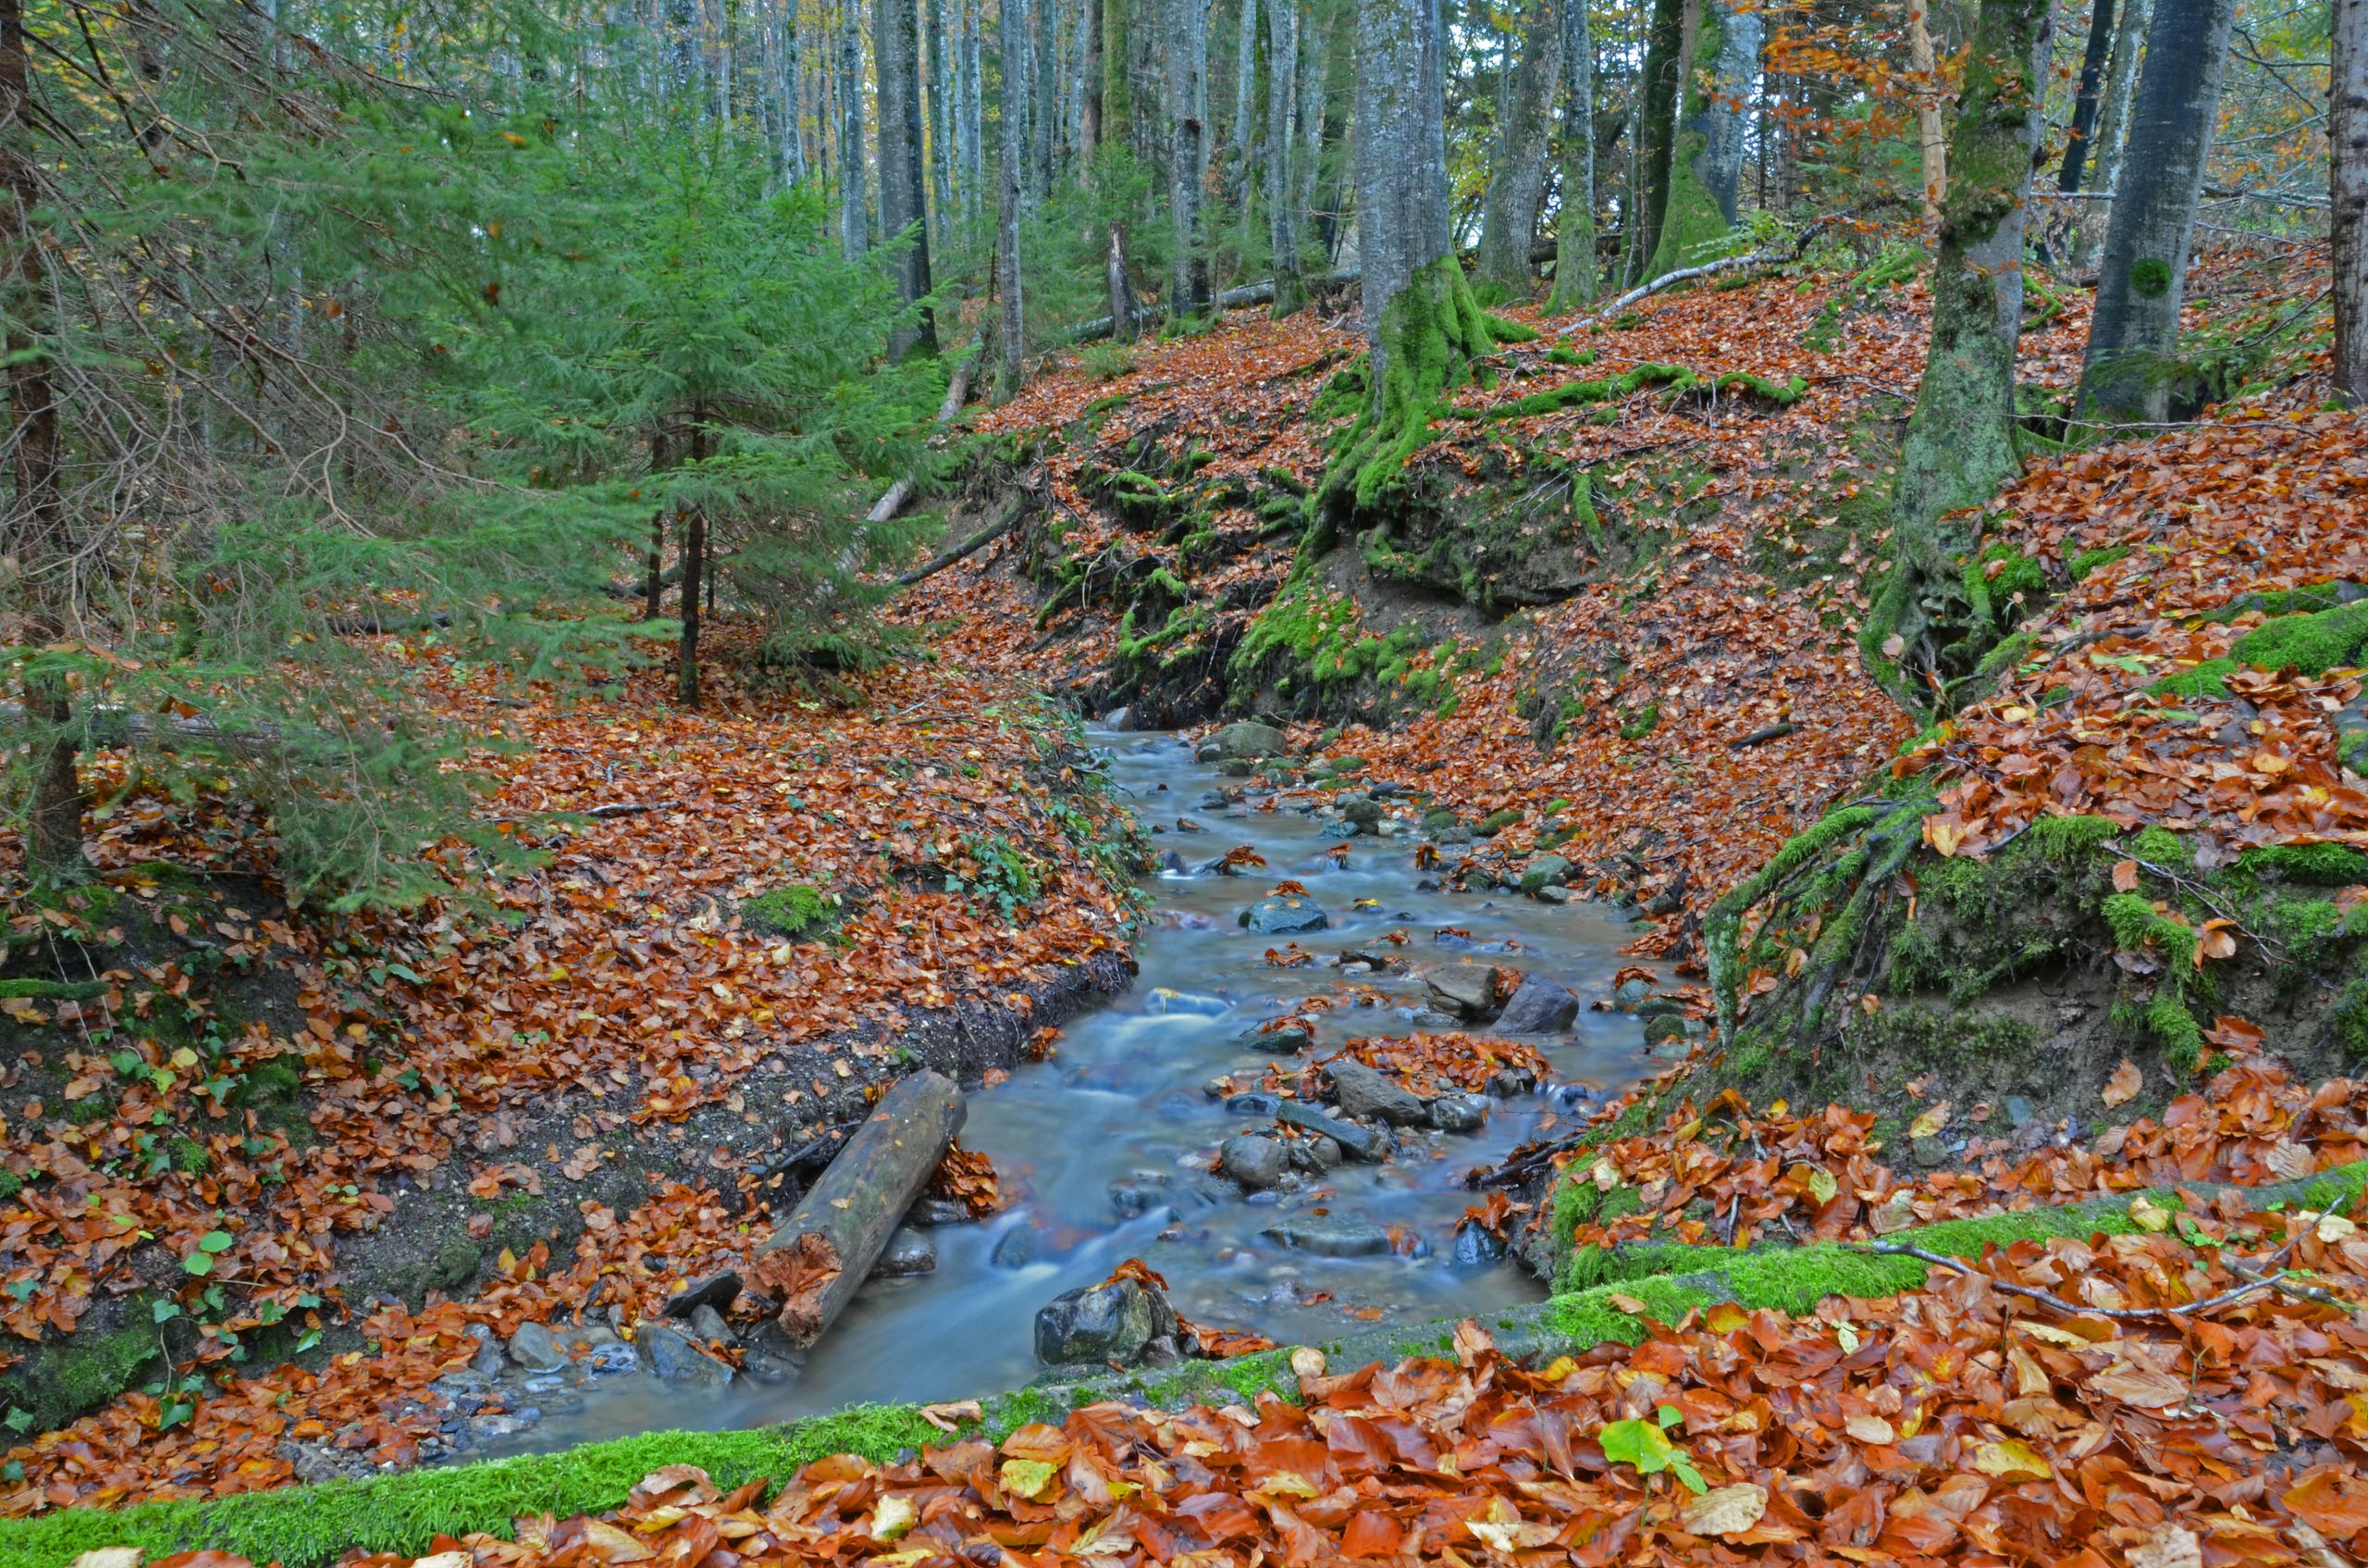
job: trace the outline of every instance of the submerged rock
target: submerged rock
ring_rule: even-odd
[[[1570,989],[1535,971],[1524,976],[1497,1020],[1497,1029],[1504,1034],[1530,1034],[1557,1032],[1572,1028],[1579,1009],[1579,998]]]
[[[875,1275],[900,1277],[932,1273],[937,1266],[937,1251],[933,1240],[926,1233],[906,1226],[893,1234],[875,1266]]]
[[[1296,1102],[1285,1102],[1276,1113],[1277,1121],[1332,1139],[1348,1157],[1364,1163],[1378,1163],[1387,1157],[1389,1142],[1386,1135],[1375,1130],[1338,1118]]]
[[[1441,1094],[1430,1102],[1427,1108],[1431,1126],[1442,1131],[1460,1133],[1478,1132],[1486,1121],[1486,1103],[1476,1096],[1459,1093]]]
[[[1034,1349],[1040,1362],[1047,1365],[1115,1361],[1128,1366],[1175,1354],[1176,1316],[1164,1293],[1129,1278],[1067,1291],[1039,1310],[1034,1320]]]
[[[1287,1154],[1279,1141],[1260,1134],[1243,1133],[1227,1137],[1219,1151],[1219,1171],[1249,1191],[1260,1191],[1275,1187],[1282,1179],[1287,1165]]]
[[[1457,1231],[1451,1258],[1453,1265],[1461,1268],[1490,1267],[1507,1256],[1506,1243],[1494,1234],[1476,1225],[1467,1225]]]
[[[1447,1010],[1468,1021],[1481,1021],[1498,1014],[1498,970],[1494,966],[1464,963],[1442,966],[1424,974],[1425,984],[1434,998]]]
[[[1372,1117],[1401,1127],[1428,1121],[1428,1111],[1424,1100],[1389,1076],[1367,1065],[1344,1058],[1331,1064],[1328,1069],[1336,1098],[1344,1115],[1356,1117]]]
[[[1255,934],[1271,935],[1326,930],[1329,922],[1326,912],[1312,899],[1296,894],[1271,894],[1240,913],[1239,923]]]
[[[720,1387],[731,1379],[731,1369],[699,1352],[684,1333],[665,1323],[645,1323],[636,1335],[636,1344],[656,1377],[669,1383]]]
[[[1267,1228],[1262,1234],[1288,1249],[1321,1256],[1342,1257],[1386,1255],[1392,1250],[1389,1233],[1379,1225],[1337,1216],[1304,1216],[1286,1219]]]

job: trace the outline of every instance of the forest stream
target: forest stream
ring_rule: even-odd
[[[1465,953],[1559,980],[1585,1001],[1610,993],[1631,928],[1604,906],[1449,893],[1418,869],[1413,836],[1350,836],[1345,866],[1325,853],[1345,840],[1338,817],[1260,796],[1220,806],[1227,780],[1177,736],[1103,733],[1113,782],[1188,869],[1153,873],[1134,951],[1141,971],[1131,991],[1068,1025],[1052,1056],[969,1095],[962,1144],[991,1156],[1009,1201],[991,1220],[928,1228],[936,1264],[929,1273],[875,1278],[792,1377],[770,1383],[744,1376],[715,1390],[688,1389],[638,1376],[525,1379],[511,1406],[548,1395],[521,1432],[472,1454],[548,1450],[648,1429],[742,1427],[875,1401],[957,1400],[1019,1386],[1042,1375],[1031,1331],[1040,1307],[1138,1257],[1166,1277],[1174,1307],[1188,1319],[1296,1342],[1331,1338],[1367,1322],[1457,1317],[1542,1297],[1543,1286],[1517,1262],[1457,1258],[1456,1220],[1474,1199],[1464,1175],[1637,1078],[1646,1059],[1636,1018],[1582,1007],[1570,1030],[1532,1038],[1551,1072],[1536,1088],[1489,1096],[1486,1123],[1471,1134],[1400,1128],[1386,1162],[1346,1161],[1286,1191],[1245,1191],[1210,1167],[1229,1134],[1273,1128],[1272,1096],[1213,1093],[1215,1078],[1252,1085],[1278,1053],[1246,1046],[1242,1034],[1322,998],[1314,1057],[1363,1035],[1466,1028],[1429,1012],[1422,971]],[[1244,930],[1240,915],[1284,878],[1302,883],[1328,924],[1295,936],[1314,962],[1279,968],[1266,958],[1294,939]],[[1339,953],[1383,945],[1397,932],[1406,961],[1386,973],[1345,974]],[[1267,861],[1241,876],[1200,870],[1246,844]],[[1301,1231],[1296,1246],[1268,1234],[1287,1224]]]

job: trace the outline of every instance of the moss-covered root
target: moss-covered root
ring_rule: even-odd
[[[1318,495],[1313,554],[1330,547],[1333,523],[1343,511],[1370,506],[1427,439],[1433,420],[1448,417],[1447,391],[1465,379],[1472,360],[1499,344],[1535,337],[1531,329],[1483,312],[1454,257],[1447,255],[1416,271],[1383,311],[1371,360],[1377,377],[1374,400],[1361,414],[1328,468]]]

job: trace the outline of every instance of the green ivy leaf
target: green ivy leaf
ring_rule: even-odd
[[[217,1254],[227,1251],[234,1244],[234,1239],[228,1232],[215,1230],[207,1233],[199,1241],[199,1247],[203,1252],[212,1254]]]

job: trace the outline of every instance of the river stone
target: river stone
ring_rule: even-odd
[[[479,1343],[472,1357],[469,1370],[487,1377],[498,1376],[504,1367],[504,1353],[499,1339],[487,1325],[474,1323],[466,1326],[465,1332]]]
[[[1548,886],[1560,886],[1567,881],[1572,869],[1571,861],[1563,856],[1548,854],[1531,861],[1520,878],[1520,891],[1534,897]]]
[[[1289,749],[1288,738],[1283,731],[1272,725],[1253,721],[1240,721],[1224,726],[1215,732],[1205,744],[1215,747],[1217,756],[1224,759],[1261,759],[1284,755]]]
[[[1175,821],[1174,827],[1176,832],[1187,833],[1199,833],[1205,831],[1199,822],[1187,816],[1178,816]]]
[[[1363,1163],[1379,1163],[1387,1157],[1389,1146],[1387,1137],[1377,1130],[1335,1117],[1296,1102],[1285,1102],[1276,1115],[1278,1122],[1331,1138],[1348,1157]]]
[[[637,1333],[636,1343],[654,1375],[664,1382],[719,1387],[729,1381],[731,1369],[697,1351],[681,1331],[664,1323],[644,1323]]]
[[[1456,964],[1431,969],[1424,978],[1431,995],[1447,1010],[1468,1021],[1485,1020],[1497,1013],[1498,969],[1492,965]]]
[[[1428,1107],[1430,1125],[1443,1132],[1470,1133],[1479,1131],[1486,1120],[1486,1102],[1477,1097],[1460,1093],[1441,1094],[1430,1102]]]
[[[1021,1222],[1013,1226],[997,1241],[990,1255],[990,1265],[995,1268],[1011,1270],[1025,1267],[1034,1260],[1036,1249],[1036,1233],[1032,1226]]]
[[[1193,874],[1193,870],[1178,851],[1170,848],[1160,857],[1157,869],[1164,874],[1181,876]]]
[[[1502,1240],[1477,1225],[1466,1225],[1456,1232],[1452,1261],[1458,1268],[1475,1268],[1490,1266],[1505,1258],[1507,1248]]]
[[[1219,1172],[1240,1184],[1245,1190],[1259,1191],[1273,1188],[1281,1180],[1287,1163],[1286,1152],[1278,1141],[1260,1134],[1243,1133],[1227,1137],[1219,1151]]]
[[[1650,993],[1650,984],[1640,979],[1633,977],[1621,982],[1614,989],[1611,999],[1622,1010],[1632,1010],[1647,999]]]
[[[1038,1311],[1034,1322],[1034,1347],[1039,1361],[1046,1365],[1114,1361],[1131,1365],[1144,1359],[1153,1341],[1177,1333],[1177,1318],[1165,1295],[1129,1278],[1067,1291]]]
[[[538,1323],[528,1322],[520,1325],[507,1343],[506,1352],[511,1362],[528,1373],[561,1370],[570,1365],[570,1360],[548,1327]]]
[[[1342,1114],[1357,1117],[1372,1117],[1400,1126],[1420,1124],[1429,1119],[1424,1101],[1387,1074],[1367,1065],[1347,1059],[1333,1062],[1327,1070]]]
[[[719,1313],[713,1307],[702,1305],[692,1312],[687,1319],[692,1334],[700,1340],[712,1343],[734,1343],[737,1337]]]
[[[968,1224],[975,1218],[967,1204],[959,1200],[925,1195],[915,1202],[905,1216],[905,1223],[913,1226],[933,1228]]]
[[[937,1266],[937,1253],[934,1241],[928,1234],[905,1226],[894,1232],[882,1253],[874,1270],[875,1275],[899,1277],[932,1273]]]
[[[1269,1117],[1274,1116],[1282,1103],[1278,1095],[1262,1091],[1248,1091],[1232,1095],[1225,1100],[1224,1108],[1230,1114]]]
[[[1628,1009],[1632,1016],[1642,1019],[1669,1016],[1684,1017],[1684,1005],[1672,998],[1654,995],[1648,995]]]
[[[744,1288],[741,1277],[731,1270],[722,1270],[694,1281],[669,1298],[661,1309],[664,1315],[671,1317],[688,1317],[697,1307],[708,1306],[720,1312],[728,1311]]]
[[[1262,1234],[1288,1249],[1327,1257],[1385,1256],[1392,1249],[1388,1232],[1378,1225],[1336,1216],[1304,1216],[1286,1219],[1267,1228]]]
[[[1310,898],[1290,894],[1271,894],[1240,913],[1239,923],[1255,934],[1267,935],[1289,934],[1326,929],[1328,920],[1324,910]]]
[[[1567,988],[1535,971],[1526,974],[1497,1021],[1497,1028],[1503,1034],[1531,1034],[1558,1032],[1572,1028],[1579,1008],[1578,997]]]
[[[1387,813],[1379,802],[1366,796],[1352,796],[1340,800],[1338,808],[1339,813],[1344,820],[1368,833],[1376,833]]]
[[[1302,1024],[1293,1023],[1281,1028],[1270,1030],[1257,1025],[1238,1034],[1236,1040],[1247,1049],[1273,1054],[1292,1053],[1303,1050],[1314,1043],[1313,1031]]]
[[[1662,1014],[1646,1019],[1643,1023],[1643,1037],[1647,1046],[1657,1046],[1666,1043],[1684,1042],[1687,1035],[1686,1020],[1681,1016]]]

